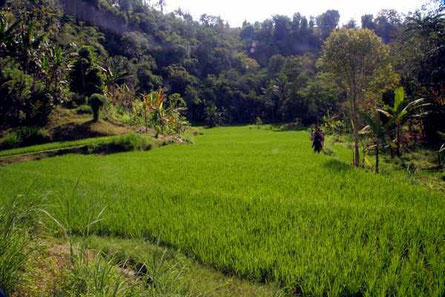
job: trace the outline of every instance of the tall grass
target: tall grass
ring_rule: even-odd
[[[62,201],[71,199],[73,185],[79,177],[81,188],[88,194],[74,198],[75,209],[72,213],[73,230],[79,231],[91,207],[107,207],[103,220],[91,227],[91,233],[132,238],[146,238],[180,250],[189,255],[222,271],[265,283],[273,282],[297,294],[309,296],[441,296],[445,290],[445,197],[443,193],[419,187],[402,176],[377,175],[352,168],[343,162],[324,155],[316,155],[311,152],[308,134],[304,132],[276,132],[268,130],[239,127],[206,130],[205,135],[197,137],[194,145],[165,147],[149,152],[133,152],[97,158],[90,156],[72,155],[0,168],[0,198],[15,193],[27,182],[37,177],[43,189],[52,189]],[[345,151],[339,151],[340,156],[350,154]]]
[[[174,260],[171,254],[167,249],[147,250],[141,249],[137,249],[137,245],[132,247],[138,251],[138,255],[130,248],[125,246],[121,247],[111,246],[105,241],[100,241],[96,240],[96,244],[104,246],[109,256],[120,260],[120,264],[132,270],[145,284],[147,296],[160,296],[173,295],[182,296],[190,293],[190,289],[182,279],[186,268],[183,263]]]
[[[103,259],[101,251],[93,252],[89,247],[87,240],[90,234],[91,228],[100,221],[105,209],[98,211],[93,207],[86,209],[82,221],[73,222],[73,215],[76,211],[76,206],[72,201],[79,193],[76,186],[68,199],[60,200],[51,206],[48,207],[51,211],[43,210],[40,211],[46,215],[46,225],[50,231],[63,237],[66,241],[69,247],[69,253],[70,267],[60,273],[64,273],[59,285],[54,291],[54,295],[59,296],[101,296],[105,297],[132,296],[133,288],[127,285],[120,270],[112,259]],[[81,234],[80,240],[75,240],[74,233]],[[50,212],[55,210],[54,214]]]
[[[34,228],[36,224],[37,207],[41,198],[27,192],[27,194],[14,196],[14,198],[3,202],[0,208],[0,289],[7,294],[12,293],[20,281],[29,256],[33,250],[29,247],[31,239],[30,233]]]
[[[127,285],[121,272],[112,260],[107,260],[103,258],[100,252],[92,253],[85,249],[80,249],[72,256],[71,260],[72,267],[62,276],[60,285],[54,290],[54,296],[101,296],[105,297],[132,296],[133,289]]]

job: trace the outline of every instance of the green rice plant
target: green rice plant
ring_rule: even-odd
[[[273,283],[297,295],[316,296],[441,296],[445,289],[445,237],[445,197],[443,192],[426,188],[412,182],[404,172],[390,171],[382,165],[382,174],[378,175],[351,167],[351,154],[341,145],[334,146],[336,157],[312,154],[308,132],[281,131],[240,127],[206,129],[203,135],[196,136],[192,145],[166,146],[149,152],[137,151],[100,157],[73,155],[0,167],[0,202],[21,190],[23,184],[37,178],[42,189],[53,191],[61,202],[71,200],[71,224],[73,233],[80,234],[91,213],[96,213],[106,206],[106,210],[98,223],[90,226],[89,234],[143,239],[176,249],[193,258],[222,272],[262,283]],[[81,190],[89,194],[73,196],[73,185],[80,179]],[[59,204],[52,196],[49,201]]]

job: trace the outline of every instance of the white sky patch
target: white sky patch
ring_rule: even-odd
[[[259,0],[166,0],[166,12],[172,12],[180,7],[184,11],[188,11],[197,21],[202,14],[220,16],[233,27],[239,27],[246,20],[253,23],[256,21],[262,21],[275,15],[286,15],[290,17],[295,13],[298,12],[307,17],[312,16],[316,16],[330,9],[335,9],[339,11],[341,16],[340,24],[347,23],[350,19],[354,18],[359,26],[361,17],[363,14],[373,14],[375,17],[379,11],[383,9],[395,9],[401,13],[413,12],[421,7],[427,1],[423,0],[374,0],[364,1],[342,0],[275,0],[271,1]]]

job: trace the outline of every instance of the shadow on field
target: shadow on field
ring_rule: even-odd
[[[84,138],[90,138],[95,137],[106,136],[109,134],[96,131],[92,128],[94,125],[98,125],[101,123],[90,120],[82,123],[80,122],[71,122],[63,124],[53,128],[53,139],[56,141],[61,141],[78,140]]]
[[[280,127],[274,128],[276,127],[271,127],[271,129],[270,130],[274,132],[289,132],[293,131],[296,132],[303,131],[307,131],[307,129],[305,128],[286,128]]]
[[[352,167],[346,163],[343,162],[335,159],[332,159],[324,163],[323,164],[324,167],[329,169],[337,171],[342,172],[348,171],[352,169]]]
[[[305,126],[298,122],[291,122],[289,123],[285,123],[273,124],[271,125],[272,129],[276,132],[295,131],[307,131],[308,127]]]

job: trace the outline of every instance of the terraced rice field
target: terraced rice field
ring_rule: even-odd
[[[45,201],[45,207],[53,216],[80,233],[86,224],[105,207],[102,221],[90,229],[93,234],[128,238],[146,238],[178,250],[218,270],[261,282],[273,282],[293,293],[308,296],[442,296],[445,292],[445,194],[410,183],[408,179],[391,175],[378,175],[353,168],[337,158],[312,153],[307,132],[283,132],[245,127],[208,129],[190,145],[173,145],[146,152],[134,152],[103,156],[69,155],[0,167],[0,202],[28,190],[39,193],[49,193]],[[336,155],[348,156],[349,152],[340,149]]]

